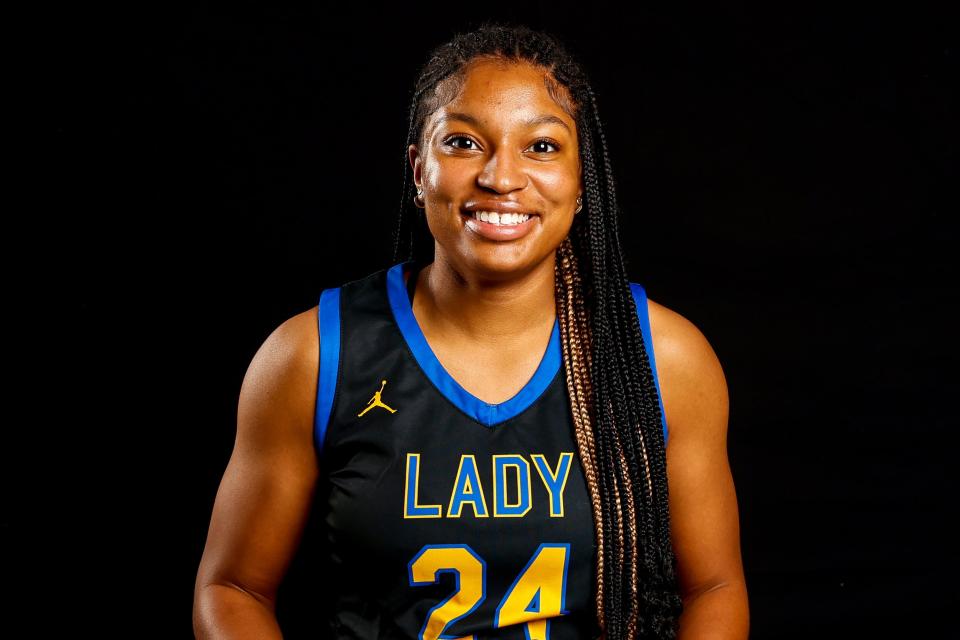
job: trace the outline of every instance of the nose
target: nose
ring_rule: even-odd
[[[522,188],[526,183],[526,177],[521,170],[518,160],[507,151],[499,150],[492,154],[478,177],[478,184],[486,188],[499,192],[508,192],[518,188]]]

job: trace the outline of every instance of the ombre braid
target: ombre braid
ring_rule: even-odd
[[[555,293],[567,387],[579,457],[591,500],[597,549],[595,594],[597,631],[604,640],[664,639],[676,637],[682,605],[676,583],[676,560],[671,543],[665,448],[657,391],[637,317],[619,233],[619,215],[613,171],[594,93],[582,65],[552,35],[525,27],[486,22],[473,31],[461,34],[434,49],[418,75],[410,100],[408,133],[404,149],[404,178],[401,204],[394,239],[394,260],[429,260],[435,242],[413,202],[414,185],[406,152],[410,144],[421,144],[426,117],[459,93],[469,64],[481,58],[532,64],[544,69],[549,93],[576,121],[584,187],[584,208],[556,252]]]

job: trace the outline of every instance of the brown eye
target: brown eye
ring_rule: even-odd
[[[463,147],[459,147],[454,144],[450,144],[457,140],[462,140],[470,143],[475,145],[474,141],[464,136],[454,136],[445,140],[445,144],[461,149],[470,150]]]
[[[534,148],[536,153],[547,153],[548,151],[541,148],[544,146],[554,147],[555,151],[558,147],[558,145],[550,140],[546,139],[540,139],[533,144],[531,148]],[[539,146],[541,149],[535,149]]]

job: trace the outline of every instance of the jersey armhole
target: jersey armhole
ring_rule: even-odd
[[[638,318],[650,365],[652,372],[660,407],[665,447],[667,442],[668,432],[666,419],[658,377],[651,330],[649,320],[647,297],[644,287],[638,283],[630,282],[630,286],[636,306]]]
[[[321,456],[337,385],[340,356],[340,287],[322,290],[318,306],[319,363],[314,431],[314,442],[318,460]]]

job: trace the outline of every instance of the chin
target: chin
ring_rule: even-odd
[[[534,269],[541,261],[539,257],[528,251],[511,250],[507,245],[489,250],[478,251],[465,258],[465,263],[472,272],[494,279],[510,279],[527,273]]]

